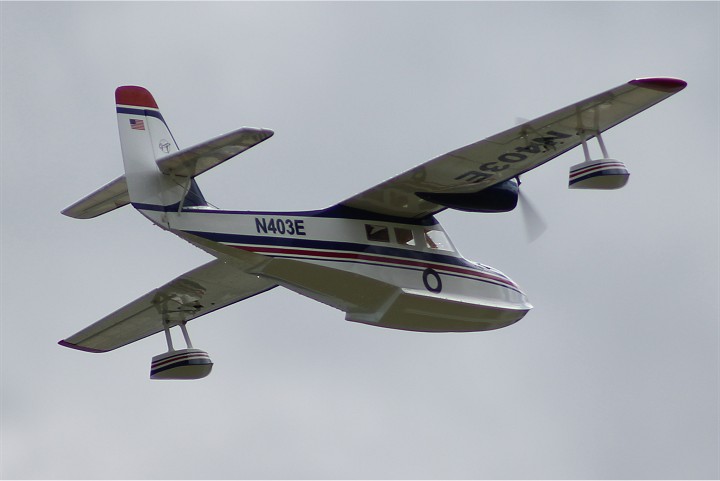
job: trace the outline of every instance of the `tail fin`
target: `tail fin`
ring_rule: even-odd
[[[73,218],[86,219],[96,217],[131,203],[153,221],[167,227],[163,213],[172,210],[180,210],[185,207],[209,207],[196,182],[193,178],[273,136],[272,130],[244,127],[180,151],[162,116],[152,95],[144,87],[124,86],[116,90],[116,106],[123,159],[126,173],[65,209],[61,213]]]
[[[136,86],[121,86],[115,92],[118,123],[123,159],[130,201],[137,208],[143,210],[164,210],[179,203],[190,192],[185,205],[207,205],[194,179],[183,178],[184,182],[162,173],[155,160],[180,151],[152,95],[146,89]],[[186,184],[189,179],[192,185]]]

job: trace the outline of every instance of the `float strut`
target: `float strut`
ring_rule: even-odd
[[[167,320],[163,319],[163,324],[166,340],[168,347],[168,352],[172,352],[175,351],[172,341],[172,338],[170,332],[169,324]]]
[[[591,162],[590,154],[584,134],[581,137],[582,146],[584,154],[585,160],[587,163]]]
[[[180,324],[181,329],[188,349],[192,349],[193,348],[186,326],[186,322],[182,321]]]
[[[603,159],[608,159],[609,157],[604,141],[603,141],[601,133],[598,131],[595,136],[597,140],[603,155]],[[581,138],[582,146],[586,162],[591,162],[590,154],[584,134]]]
[[[604,143],[600,132],[598,130],[596,137],[600,146],[603,156],[604,159],[608,159],[609,157]]]

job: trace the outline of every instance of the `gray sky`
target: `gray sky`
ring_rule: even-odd
[[[716,3],[152,3],[1,3],[2,322],[1,327],[2,434],[0,474],[3,478],[718,478],[719,466],[718,244],[720,4]],[[63,217],[60,210],[123,173],[112,93],[119,84],[138,84],[152,91],[182,148],[246,125],[275,129],[274,138],[198,179],[208,200],[224,208],[290,210],[326,207],[424,161],[513,126],[517,117],[532,118],[640,76],[677,76],[689,82],[688,89],[605,134],[610,155],[625,161],[632,174],[629,186],[618,192],[568,191],[568,167],[583,160],[577,149],[526,175],[523,187],[550,227],[541,239],[528,244],[519,212],[497,215],[444,212],[438,218],[466,257],[502,269],[524,288],[536,308],[515,326],[493,332],[437,335],[386,330],[344,322],[342,313],[279,288],[190,324],[194,344],[210,352],[216,366],[210,378],[195,382],[153,382],[148,379],[150,358],[166,349],[161,335],[103,355],[61,349],[56,342],[210,257],[150,224],[129,207],[87,222]]]

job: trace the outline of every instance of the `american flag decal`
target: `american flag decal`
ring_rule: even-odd
[[[131,128],[131,129],[138,130],[145,130],[144,120],[135,119],[131,119],[129,120]]]

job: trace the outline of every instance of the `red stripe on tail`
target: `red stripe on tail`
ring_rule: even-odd
[[[122,86],[117,88],[115,92],[116,104],[137,106],[158,109],[158,105],[150,92],[143,87],[135,86]]]

